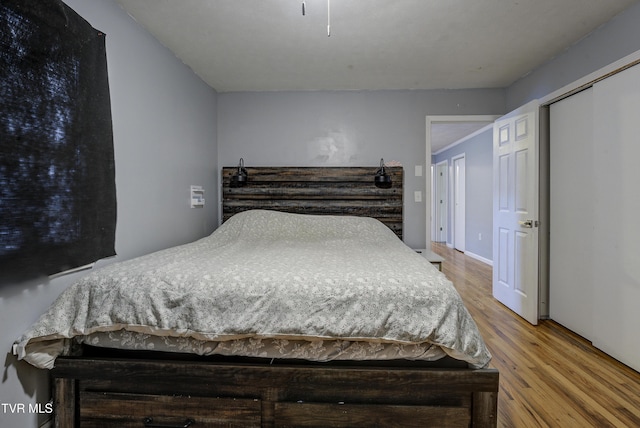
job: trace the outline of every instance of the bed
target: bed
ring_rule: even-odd
[[[14,345],[15,354],[36,366],[51,370],[54,388],[56,426],[69,427],[299,426],[304,427],[389,426],[496,426],[498,371],[489,368],[490,355],[460,297],[445,276],[398,238],[397,229],[369,216],[286,212],[250,206],[229,216],[213,234],[198,241],[109,266],[89,274],[65,291],[45,314]]]

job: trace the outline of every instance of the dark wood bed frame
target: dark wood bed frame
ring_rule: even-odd
[[[448,358],[431,363],[406,361],[313,363],[304,361],[209,357],[96,349],[84,346],[71,356],[59,357],[51,371],[54,395],[56,427],[315,427],[496,427],[499,372],[494,369],[470,369],[462,362]],[[248,168],[249,184],[242,188],[229,188],[229,179],[235,168],[223,168],[223,219],[248,208],[261,208],[313,214],[350,214],[377,217],[402,237],[402,167],[390,168],[394,183],[392,189],[376,189],[372,182],[377,168],[310,168]]]

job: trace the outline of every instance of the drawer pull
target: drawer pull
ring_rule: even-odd
[[[157,424],[153,423],[153,418],[149,417],[148,417],[144,419],[144,426],[147,428],[188,428],[194,424],[195,424],[195,420],[189,418],[185,420],[184,424],[182,425],[159,424]]]

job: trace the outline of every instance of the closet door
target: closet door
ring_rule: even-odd
[[[593,325],[593,272],[595,268],[594,251],[596,244],[593,237],[594,215],[597,205],[593,196],[595,163],[593,149],[593,89],[589,89],[550,105],[550,196],[549,207],[550,211],[549,240],[549,317],[586,338],[591,338]]]
[[[595,226],[593,231],[594,253],[594,293],[595,311],[593,344],[636,370],[640,370],[640,169],[640,66],[635,66],[594,85],[594,157],[597,161],[594,171],[594,186],[593,197],[597,207],[594,214]]]

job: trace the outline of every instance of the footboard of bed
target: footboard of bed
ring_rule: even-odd
[[[495,427],[497,423],[498,372],[494,369],[399,367],[384,365],[312,365],[283,363],[267,364],[226,362],[80,357],[59,357],[52,371],[56,427],[296,427]]]

